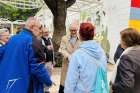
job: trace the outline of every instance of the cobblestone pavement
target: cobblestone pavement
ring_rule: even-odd
[[[55,82],[56,86],[53,85],[50,90],[50,93],[58,93],[58,92],[60,81],[61,68],[54,68],[53,72],[52,77],[53,82]],[[108,80],[110,80],[112,73],[113,68],[114,66],[110,64],[108,64]]]

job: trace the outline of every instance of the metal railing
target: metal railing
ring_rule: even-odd
[[[42,6],[43,2],[43,0],[0,0],[0,3],[8,4],[9,5],[17,8],[24,9],[31,9],[40,8]]]

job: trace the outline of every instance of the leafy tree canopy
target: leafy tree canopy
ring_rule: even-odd
[[[30,16],[34,16],[37,12],[39,9],[19,9],[5,4],[1,4],[0,2],[0,17],[3,18],[9,19],[10,21],[21,20],[25,20]]]

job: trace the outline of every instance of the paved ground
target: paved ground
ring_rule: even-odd
[[[60,81],[61,68],[54,68],[52,78],[53,81],[55,82],[56,86],[52,86],[50,90],[51,93],[58,93],[58,92]],[[108,64],[108,81],[110,79],[112,74],[112,70],[114,66],[110,64]]]
[[[60,83],[60,78],[61,72],[61,68],[54,68],[52,77],[53,83],[54,81],[56,85],[53,85],[50,90],[51,93],[58,93],[58,91]]]

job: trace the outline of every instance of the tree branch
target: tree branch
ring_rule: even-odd
[[[48,7],[51,11],[53,15],[56,13],[57,4],[57,0],[44,0],[44,1]]]
[[[77,0],[67,0],[66,3],[66,7],[68,8],[73,5],[76,1]]]

